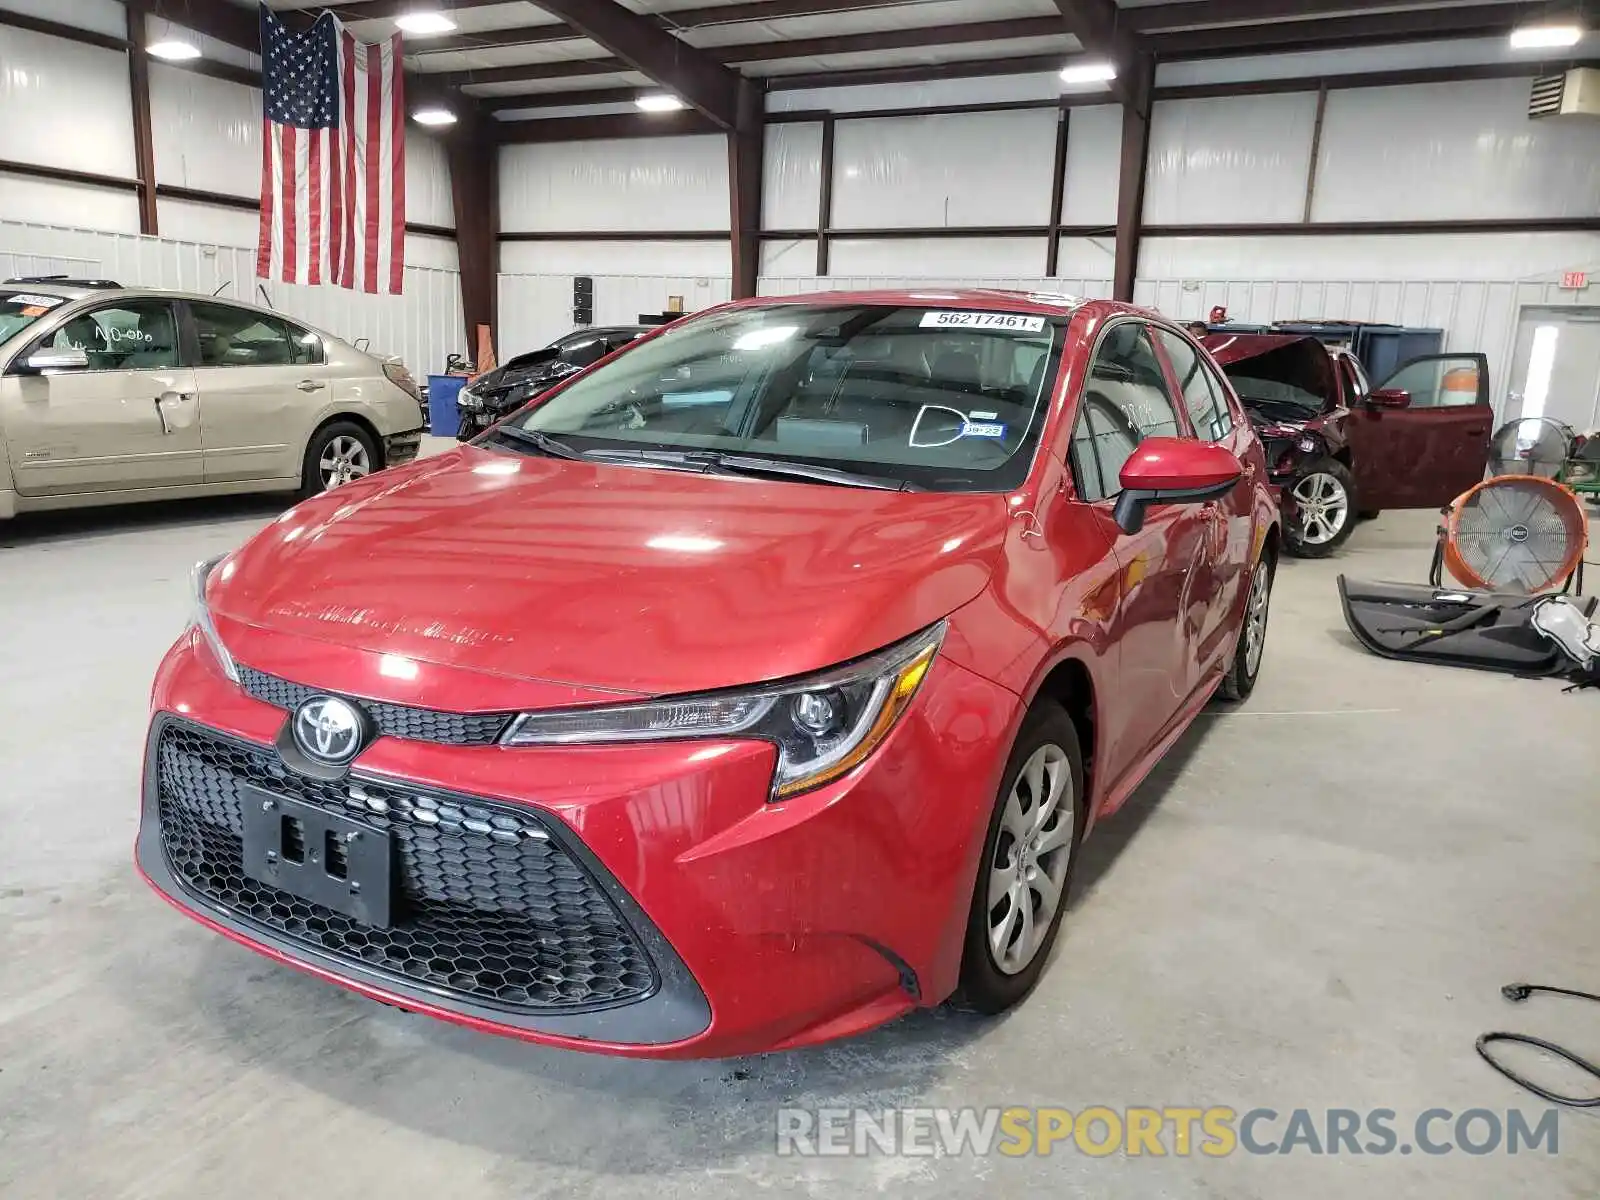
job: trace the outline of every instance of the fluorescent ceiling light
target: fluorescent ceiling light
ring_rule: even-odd
[[[396,18],[395,24],[402,32],[423,36],[445,34],[457,29],[456,23],[449,17],[440,12],[422,11],[405,14]]]
[[[1516,29],[1509,35],[1512,49],[1543,49],[1572,47],[1585,36],[1583,28],[1575,23],[1524,26]]]
[[[201,51],[195,46],[182,40],[168,39],[149,44],[146,49],[150,55],[169,61],[188,61],[201,57]]]
[[[1071,84],[1107,83],[1117,78],[1117,71],[1114,65],[1108,62],[1086,62],[1069,65],[1061,71],[1060,76],[1063,82]]]
[[[412,115],[414,120],[421,124],[431,126],[443,126],[455,124],[457,120],[456,114],[447,109],[436,107],[417,109]]]
[[[637,97],[635,101],[637,107],[646,112],[668,112],[684,110],[687,106],[684,101],[673,95],[662,93],[652,93]]]

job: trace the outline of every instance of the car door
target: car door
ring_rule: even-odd
[[[1224,498],[1201,505],[1198,512],[1209,524],[1208,537],[1191,586],[1197,628],[1195,632],[1197,683],[1212,676],[1233,653],[1237,614],[1241,611],[1250,575],[1254,512],[1253,486],[1258,468],[1251,454],[1249,433],[1235,417],[1218,380],[1213,376],[1202,355],[1192,343],[1174,331],[1155,327],[1156,339],[1164,351],[1193,434],[1201,440],[1222,445],[1242,461],[1245,469],[1240,481]]]
[[[1120,656],[1110,765],[1113,778],[1120,777],[1154,747],[1171,726],[1198,682],[1197,656],[1209,598],[1196,594],[1196,570],[1208,553],[1216,526],[1197,506],[1159,505],[1149,508],[1143,528],[1133,535],[1118,533],[1112,550],[1121,569],[1116,627]],[[1110,513],[1120,489],[1120,469],[1145,437],[1187,435],[1167,377],[1144,322],[1134,319],[1115,322],[1102,334],[1083,387],[1069,453],[1080,498]]]
[[[4,434],[18,492],[27,497],[193,485],[203,481],[203,461],[194,372],[181,364],[176,308],[171,301],[152,299],[105,303],[68,318],[22,350],[7,367],[12,401],[6,414]],[[36,371],[26,365],[35,352],[83,350],[85,366]]]
[[[1465,353],[1427,356],[1408,362],[1353,409],[1349,430],[1363,509],[1442,507],[1484,478],[1493,421],[1486,355]]]
[[[186,304],[200,404],[200,419],[208,483],[293,478],[300,473],[303,447],[328,394],[328,377],[320,338],[278,316],[251,308],[219,302],[191,301]]]

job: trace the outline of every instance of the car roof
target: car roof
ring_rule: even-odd
[[[932,285],[918,289],[836,291],[762,297],[736,302],[739,307],[755,307],[771,305],[804,305],[827,306],[876,305],[904,307],[947,308],[1033,314],[1056,317],[1066,316],[1090,303],[1114,310],[1124,310],[1148,317],[1157,316],[1149,311],[1109,301],[1091,301],[1065,294],[986,288],[945,288]]]
[[[90,300],[114,303],[120,300],[139,299],[179,300],[223,304],[282,319],[314,332],[326,339],[334,336],[298,317],[256,304],[226,296],[158,288],[110,286],[97,286],[89,282],[8,280],[0,284],[0,289],[60,297],[71,302]]]

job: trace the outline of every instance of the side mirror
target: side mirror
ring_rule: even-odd
[[[1243,466],[1233,454],[1221,446],[1182,438],[1154,437],[1142,441],[1119,473],[1122,490],[1115,504],[1114,519],[1123,533],[1134,534],[1142,530],[1147,507],[1153,504],[1195,504],[1217,499],[1229,493],[1243,475]]]
[[[1404,409],[1409,407],[1411,403],[1411,393],[1403,389],[1387,388],[1380,388],[1372,391],[1367,398],[1367,403],[1371,408],[1392,409]]]
[[[53,371],[86,369],[89,364],[87,352],[80,348],[39,349],[28,357],[23,365],[27,373],[37,374]]]

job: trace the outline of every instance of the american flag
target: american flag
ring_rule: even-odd
[[[273,11],[262,4],[260,14],[264,103],[262,173],[257,276],[313,285],[327,283],[371,293],[401,294],[404,271],[405,215],[405,129],[401,37],[397,34],[384,44],[358,42],[331,13],[324,12],[308,31],[291,33]]]

